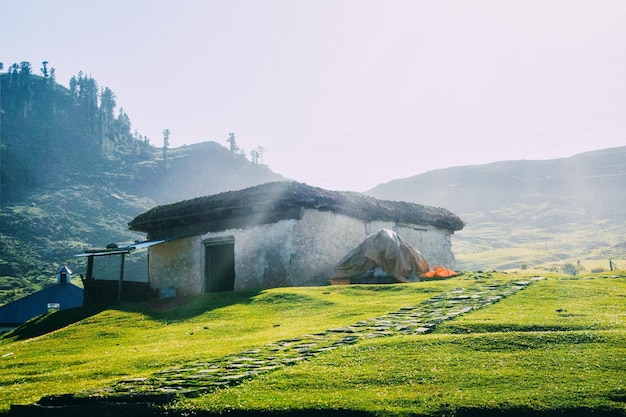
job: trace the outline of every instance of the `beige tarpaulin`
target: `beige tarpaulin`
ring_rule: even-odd
[[[380,268],[387,274],[400,282],[418,281],[421,274],[430,270],[429,263],[421,253],[413,248],[400,237],[396,232],[386,229],[381,229],[376,233],[368,236],[361,244],[351,251],[337,264],[335,278],[348,278],[358,276],[376,268]]]

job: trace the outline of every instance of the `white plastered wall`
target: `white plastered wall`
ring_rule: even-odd
[[[182,238],[151,246],[149,249],[148,266],[150,282],[152,288],[161,289],[169,287],[176,288],[178,295],[183,295],[198,294],[203,292],[204,278],[203,262],[202,258],[204,254],[197,248],[202,247],[202,240],[198,237],[191,237],[187,238]]]
[[[396,232],[411,246],[422,253],[428,261],[431,267],[439,265],[452,269],[456,268],[456,263],[454,255],[452,251],[451,238],[452,232],[430,226],[419,226],[403,224],[404,225],[397,225],[392,229]]]
[[[367,222],[333,212],[306,209],[299,220],[286,220],[245,229],[233,229],[190,238],[183,238],[150,247],[150,280],[153,288],[175,287],[180,295],[204,293],[204,241],[229,236],[235,239],[235,290],[270,288],[274,287],[324,285],[333,277],[335,265],[350,251],[359,244],[370,234],[384,228],[394,230],[413,247],[423,253],[431,265],[441,264],[450,267],[454,267],[454,258],[451,251],[450,232],[440,229],[379,221]]]

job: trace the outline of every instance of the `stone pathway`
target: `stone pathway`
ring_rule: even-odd
[[[96,401],[115,401],[127,403],[166,403],[178,396],[194,397],[215,391],[220,388],[236,385],[255,376],[299,363],[326,352],[356,343],[365,339],[398,335],[413,335],[430,333],[440,323],[476,309],[486,307],[525,288],[533,282],[544,278],[538,277],[527,281],[492,283],[483,280],[470,282],[467,288],[458,288],[435,296],[415,306],[402,308],[397,311],[375,318],[358,322],[345,327],[331,329],[315,334],[303,335],[297,338],[281,340],[258,348],[205,362],[193,363],[184,367],[159,372],[148,378],[138,378],[123,380],[111,387],[94,393],[47,397],[41,399],[38,406],[57,406]]]
[[[356,343],[360,340],[364,339],[397,335],[408,335],[429,333],[441,322],[452,319],[471,310],[488,306],[528,286],[532,281],[489,284],[456,289],[433,297],[413,307],[406,307],[394,312],[368,320],[358,322],[346,327],[330,329],[320,333],[304,335],[298,338],[282,340],[254,349],[210,361],[191,364],[185,367],[159,372],[148,378],[131,379],[122,381],[103,393],[114,395],[138,393],[174,393],[189,396],[195,396],[210,392],[220,387],[231,386],[260,374],[276,370],[282,367],[296,364],[325,352]]]

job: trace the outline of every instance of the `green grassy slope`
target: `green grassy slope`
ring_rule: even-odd
[[[528,289],[493,306],[442,324],[434,334],[374,340],[335,352],[316,360],[262,377],[247,384],[212,395],[182,402],[178,407],[219,410],[246,409],[266,410],[301,409],[352,409],[386,414],[453,415],[464,412],[478,415],[495,410],[512,413],[525,411],[585,413],[612,410],[619,415],[626,414],[626,327],[625,312],[626,282],[623,277],[618,279],[604,278],[575,279],[554,278],[534,284]]]
[[[626,415],[626,377],[626,275],[609,276],[594,275],[571,278],[553,276],[491,306],[440,324],[434,333],[371,339],[331,351],[299,364],[260,375],[240,385],[168,405],[169,411],[282,410],[346,409],[384,414],[452,415],[456,412],[481,412],[487,410],[608,411],[615,415]],[[119,380],[150,376],[157,372],[232,355],[277,341],[347,325],[420,303],[443,292],[478,283],[525,279],[521,274],[467,275],[449,280],[385,286],[345,286],[273,289],[257,293],[223,293],[191,298],[164,299],[142,304],[119,304],[107,309],[67,310],[39,318],[0,340],[0,411],[7,411],[10,404],[30,404],[43,396],[107,388]]]
[[[10,403],[28,403],[48,394],[74,392],[83,389],[107,386],[120,379],[145,376],[160,370],[189,362],[215,358],[281,339],[344,325],[366,318],[384,313],[429,297],[434,293],[448,289],[455,284],[451,281],[440,281],[425,286],[377,287],[371,288],[349,287],[323,287],[275,289],[258,294],[240,293],[211,294],[191,299],[158,300],[147,304],[118,305],[103,311],[90,309],[91,316],[85,314],[83,309],[60,311],[18,329],[0,340],[0,355],[7,355],[0,363],[0,386],[4,387],[0,405],[6,409]]]

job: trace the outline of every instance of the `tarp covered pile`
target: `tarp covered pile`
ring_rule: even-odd
[[[386,229],[381,229],[377,233],[369,235],[365,240],[340,260],[336,267],[336,274],[332,282],[344,281],[348,280],[352,283],[364,283],[405,282],[418,281],[422,278],[438,278],[458,275],[457,273],[440,266],[432,269],[424,256],[401,238],[396,232]]]

